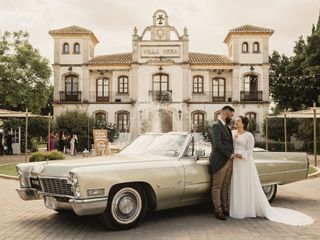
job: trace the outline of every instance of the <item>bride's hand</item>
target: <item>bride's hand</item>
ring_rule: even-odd
[[[237,155],[236,153],[234,158],[237,159],[243,159],[242,155],[237,153]]]

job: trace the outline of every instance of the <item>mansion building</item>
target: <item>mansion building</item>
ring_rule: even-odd
[[[193,52],[189,52],[189,37],[186,27],[180,34],[174,26],[169,25],[167,13],[162,10],[157,10],[153,16],[153,23],[140,34],[135,27],[132,31],[132,52],[95,56],[95,47],[99,42],[97,38],[92,31],[78,26],[74,26],[48,31],[54,40],[54,117],[68,110],[84,111],[98,119],[116,124],[121,132],[135,134],[147,131],[195,131],[206,121],[211,121],[216,119],[220,109],[225,105],[232,106],[235,110],[235,116],[244,115],[255,119],[261,131],[264,116],[269,110],[269,37],[275,32],[270,29],[250,25],[246,25],[230,30],[223,41],[228,47],[228,55],[218,55]]]

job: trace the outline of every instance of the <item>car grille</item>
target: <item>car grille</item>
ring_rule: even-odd
[[[43,192],[48,193],[55,194],[72,196],[74,195],[71,189],[71,185],[67,183],[67,180],[65,179],[51,178],[42,178],[40,179]]]

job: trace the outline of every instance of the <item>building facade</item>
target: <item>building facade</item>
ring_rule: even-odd
[[[78,26],[74,26],[53,30],[48,33],[54,38],[54,116],[59,116],[63,111],[74,110],[85,111],[97,119],[109,122],[116,123],[122,133],[120,137],[131,135],[147,131],[195,131],[206,121],[215,120],[222,106],[229,105],[235,109],[235,115],[244,115],[255,119],[261,129],[264,116],[269,110],[269,37],[273,34],[273,30],[250,25],[246,25],[230,30],[224,40],[228,48],[228,55],[218,55],[203,53],[189,52],[189,36],[186,28],[180,34],[175,27],[169,25],[168,16],[164,10],[157,10],[153,16],[153,23],[138,35],[138,30],[134,28],[132,38],[132,52],[95,56],[95,48],[98,40],[92,31]]]

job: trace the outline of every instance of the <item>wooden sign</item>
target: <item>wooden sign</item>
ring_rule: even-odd
[[[93,132],[93,136],[95,151],[96,155],[104,155],[109,153],[108,142],[108,133],[106,129],[94,129]]]

